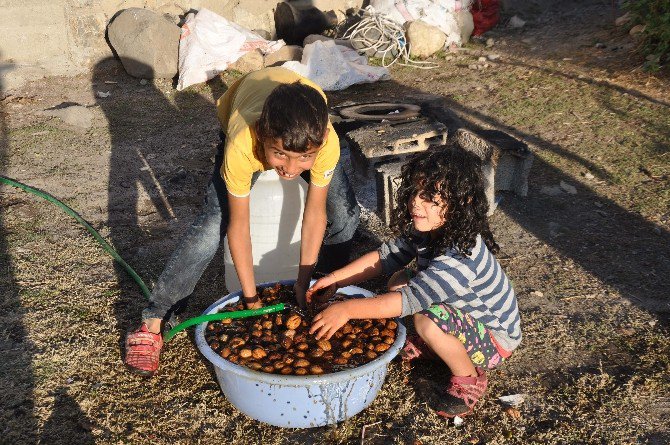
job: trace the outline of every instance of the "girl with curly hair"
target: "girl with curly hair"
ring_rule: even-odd
[[[317,305],[323,303],[334,294],[337,288],[358,283],[383,274],[390,275],[387,293],[364,299],[353,299],[332,303],[315,316],[310,331],[318,338],[329,338],[350,319],[402,317],[412,315],[417,335],[409,338],[402,352],[403,360],[426,359],[440,360],[448,366],[452,375],[446,388],[438,388],[439,400],[436,412],[443,417],[462,416],[471,413],[478,400],[484,395],[487,385],[486,369],[493,369],[508,358],[521,341],[520,321],[516,298],[510,282],[493,255],[498,249],[487,221],[488,204],[485,196],[480,159],[455,144],[433,148],[415,157],[403,167],[393,227],[397,237],[382,244],[378,250],[370,252],[347,265],[318,280],[307,292],[307,301]]]

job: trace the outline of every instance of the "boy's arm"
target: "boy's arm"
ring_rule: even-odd
[[[325,232],[327,223],[326,206],[326,199],[329,186],[321,187],[314,186],[310,183],[308,188],[306,202],[303,216],[301,234],[300,262],[299,271],[296,283],[296,290],[298,303],[304,306],[305,296],[305,292],[309,286],[309,282],[314,268]]]
[[[229,218],[229,222],[227,233],[229,247],[233,261],[241,286],[244,298],[251,299],[256,295],[256,290],[253,266],[252,247],[251,242],[250,231],[249,196],[243,197],[236,197],[228,192]],[[250,301],[247,305],[248,308],[253,308],[261,306],[260,302],[256,302]]]

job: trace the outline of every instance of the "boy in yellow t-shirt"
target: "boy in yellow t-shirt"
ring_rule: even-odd
[[[149,305],[143,312],[143,321],[139,329],[127,334],[125,362],[131,371],[147,376],[153,375],[158,368],[162,345],[161,324],[172,316],[177,304],[189,296],[218,248],[222,236],[228,236],[228,243],[242,290],[244,301],[248,308],[260,307],[254,280],[249,211],[249,195],[257,174],[273,168],[282,179],[293,180],[301,176],[309,183],[302,224],[299,272],[295,286],[298,301],[302,303],[323,242],[319,266],[325,273],[347,264],[351,241],[359,221],[359,209],[353,191],[339,162],[339,140],[329,120],[325,94],[317,85],[287,69],[276,67],[250,73],[233,84],[217,102],[217,114],[222,126],[221,139],[213,176],[208,187],[203,209],[180,242],[153,290]]]

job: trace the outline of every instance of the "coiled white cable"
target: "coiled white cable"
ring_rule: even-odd
[[[401,65],[422,69],[433,69],[439,66],[436,62],[411,60],[409,52],[409,44],[406,39],[403,27],[383,14],[377,13],[369,7],[363,10],[363,17],[358,23],[350,28],[342,35],[342,39],[348,39],[354,42],[354,47],[360,52],[368,53],[374,51],[375,56],[381,53],[381,63],[385,68],[397,63]],[[387,57],[391,60],[387,64]]]

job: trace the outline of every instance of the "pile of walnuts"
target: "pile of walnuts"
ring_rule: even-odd
[[[226,319],[208,324],[205,333],[206,341],[215,352],[228,361],[262,372],[289,375],[319,375],[356,367],[375,359],[394,343],[397,333],[397,322],[389,319],[373,319],[351,320],[336,332],[330,340],[318,340],[309,332],[310,320],[295,312],[289,312],[238,319]],[[259,289],[259,295],[264,305],[270,305],[282,302],[295,305],[295,296],[290,285],[275,284],[275,286]],[[242,302],[232,307],[225,307],[227,311],[244,310]]]

